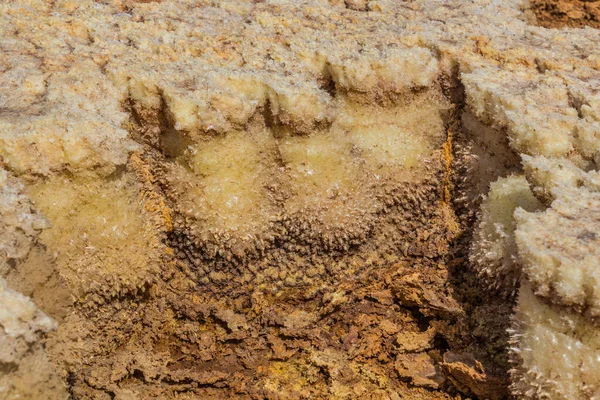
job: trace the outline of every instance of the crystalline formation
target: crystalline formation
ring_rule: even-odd
[[[526,1],[464,0],[138,1],[18,0],[0,4],[0,399],[192,399],[203,398],[294,399],[298,398],[447,399],[455,398],[600,399],[600,31],[592,28],[547,29],[536,24]]]

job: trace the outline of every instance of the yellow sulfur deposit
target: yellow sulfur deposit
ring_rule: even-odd
[[[592,27],[550,29],[538,25],[525,0],[298,0],[143,0],[19,0],[0,3],[0,320],[0,398],[15,399],[323,399],[552,399],[587,400],[600,396],[597,372],[600,301],[600,32]]]

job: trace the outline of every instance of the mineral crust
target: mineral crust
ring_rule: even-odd
[[[273,399],[442,399],[461,398],[588,399],[600,396],[598,325],[600,301],[600,32],[595,29],[550,29],[538,25],[527,2],[519,0],[240,1],[22,0],[0,3],[0,385],[0,397],[11,399],[187,399],[208,398]]]

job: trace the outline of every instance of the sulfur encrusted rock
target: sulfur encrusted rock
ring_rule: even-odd
[[[567,188],[554,188],[553,193],[556,198],[549,209],[542,213],[534,214],[519,210],[515,214],[518,226],[515,234],[524,271],[536,294],[551,298],[554,302],[577,307],[580,311],[596,317],[599,311],[598,261],[600,260],[600,240],[598,226],[600,222],[600,193],[590,191],[584,188],[577,189]]]
[[[597,326],[578,313],[554,308],[546,304],[537,296],[529,285],[525,283],[520,290],[516,317],[518,321],[513,342],[516,367],[512,372],[513,381],[512,385],[514,393],[520,398],[528,399],[547,398],[565,399],[578,398],[584,399],[597,397],[600,393],[598,372],[600,351],[598,344]]]
[[[23,185],[11,174],[0,167],[0,262],[0,396],[7,399],[32,398],[64,399],[67,395],[63,382],[56,370],[56,366],[48,358],[43,344],[46,334],[56,329],[57,322],[41,310],[30,298],[12,289],[5,278],[10,275],[16,264],[27,258],[36,244],[40,232],[48,227],[48,220],[34,210],[30,199],[23,194]],[[42,266],[50,269],[50,265]]]
[[[600,117],[600,32],[594,29],[546,29],[532,22],[525,0],[240,1],[22,0],[0,3],[0,280],[5,301],[0,303],[4,364],[0,364],[0,391],[32,398],[65,397],[64,383],[73,399],[194,398],[379,398],[446,399],[452,396],[508,397],[509,345],[513,394],[525,398],[587,399],[597,395],[595,320],[598,313]],[[551,364],[548,349],[567,360],[564,368]],[[518,310],[513,323],[508,320],[518,291]],[[14,320],[29,328],[9,332]],[[513,324],[511,344],[505,330]],[[22,385],[34,375],[38,384]]]
[[[513,215],[517,208],[533,212],[541,208],[540,204],[531,192],[529,185],[524,176],[512,176],[501,178],[490,184],[490,191],[487,196],[482,202],[478,224],[470,254],[471,262],[475,264],[482,278],[488,281],[491,286],[511,293],[518,288],[521,270],[517,256],[517,244],[515,238],[516,221]]]

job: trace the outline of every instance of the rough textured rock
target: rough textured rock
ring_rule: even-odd
[[[521,333],[515,336],[515,353],[520,367],[513,371],[513,389],[521,398],[592,399],[600,394],[598,371],[599,367],[597,326],[579,314],[549,306],[536,297],[531,287],[526,284],[521,287],[517,315]]]
[[[554,193],[557,198],[549,209],[542,213],[532,214],[520,209],[514,214],[517,220],[518,228],[515,234],[524,271],[536,294],[548,297],[561,304],[578,307],[581,311],[596,317],[600,313],[598,299],[600,289],[598,285],[598,260],[600,260],[600,240],[598,228],[600,221],[600,193],[582,189],[554,188]]]
[[[492,288],[504,290],[512,295],[514,290],[517,289],[521,273],[521,268],[517,259],[517,244],[515,240],[515,234],[516,222],[513,216],[516,209],[525,210],[532,212],[540,209],[541,205],[534,196],[525,177],[515,175],[499,179],[490,184],[490,190],[487,196],[482,202],[478,224],[475,230],[473,243],[470,253],[470,259],[480,273],[481,277],[488,282]]]
[[[41,310],[30,298],[9,287],[17,263],[21,260],[26,259],[36,244],[40,231],[48,226],[47,220],[34,210],[30,201],[22,192],[24,187],[9,173],[0,167],[0,226],[2,230],[0,237],[0,397],[6,399],[37,398],[64,399],[68,397],[65,386],[56,370],[57,366],[49,361],[43,345],[43,340],[46,334],[56,329],[57,322]],[[48,295],[48,301],[55,301],[61,297],[60,289]],[[45,283],[52,292],[52,283],[49,279]],[[47,265],[39,265],[40,268],[51,268]],[[38,301],[40,296],[35,296]]]
[[[537,22],[541,25],[549,28],[572,27],[581,27],[590,26],[596,28],[600,28],[600,3],[596,0],[531,0],[531,8],[535,15]]]
[[[443,399],[460,397],[505,398],[509,395],[509,347],[513,348],[512,392],[521,397],[588,398],[594,393],[597,377],[587,369],[572,373],[576,360],[599,357],[593,324],[547,328],[564,336],[554,353],[575,360],[571,366],[548,365],[540,341],[552,340],[552,335],[538,335],[537,309],[545,307],[555,320],[595,315],[598,250],[597,172],[600,161],[599,32],[591,28],[556,30],[531,24],[524,1],[459,0],[371,1],[23,1],[0,3],[0,227],[0,272],[18,312],[41,309],[58,323],[37,329],[18,365],[0,365],[0,379],[21,397],[90,399],[303,398]],[[565,352],[570,342],[585,344],[585,355]],[[32,389],[21,384],[34,376],[41,382]],[[519,301],[515,322],[511,322],[512,306]],[[505,330],[513,324],[512,340]],[[17,343],[9,351],[26,348]]]

